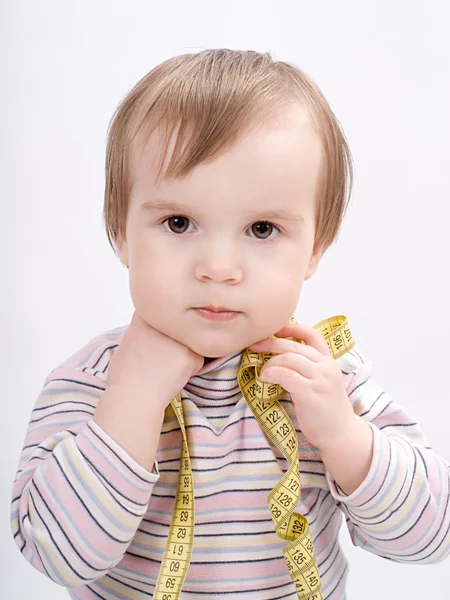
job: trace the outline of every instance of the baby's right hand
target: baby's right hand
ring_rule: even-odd
[[[180,343],[152,327],[134,312],[131,322],[109,364],[108,373],[108,388],[122,389],[139,396],[151,397],[163,410],[184,386],[191,377],[201,369],[204,363],[204,358]]]

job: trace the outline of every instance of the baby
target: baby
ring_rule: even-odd
[[[356,347],[335,359],[318,329],[291,321],[305,281],[313,276],[325,251],[335,242],[352,188],[352,161],[346,139],[333,112],[317,86],[295,65],[274,61],[268,54],[220,49],[175,57],[154,68],[123,99],[111,121],[107,147],[104,216],[108,240],[129,272],[130,291],[135,310],[130,323],[99,335],[48,374],[32,413],[12,494],[12,532],[25,559],[78,600],[157,599],[161,600],[231,598],[243,600],[345,600],[348,565],[337,538],[344,516],[353,544],[391,561],[418,564],[441,562],[450,552],[450,467],[431,449],[418,424],[371,379],[371,366]],[[289,458],[256,418],[242,384],[242,361],[249,356],[264,358],[256,371],[257,390],[282,389],[278,412],[285,414],[283,426],[294,433],[295,456]],[[286,518],[298,513],[308,518],[310,540],[296,519],[291,537],[280,535],[274,524],[284,505]],[[284,493],[279,481],[290,469],[301,474]],[[291,540],[298,544],[291,558],[282,555]],[[279,491],[277,503],[267,504],[272,489]],[[291,574],[300,568],[302,583]],[[291,492],[298,490],[294,507]]]

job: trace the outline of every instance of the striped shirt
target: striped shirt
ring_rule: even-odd
[[[151,473],[138,464],[93,421],[96,405],[108,382],[108,363],[127,327],[123,326],[97,336],[48,375],[31,414],[13,490],[11,525],[17,546],[30,564],[66,589],[71,598],[81,600],[148,599],[152,597],[169,530],[176,489],[182,440],[179,423],[171,410],[166,413],[154,466]],[[450,465],[432,450],[417,423],[371,379],[371,366],[356,348],[338,360],[354,411],[370,424],[374,435],[373,459],[367,477],[350,496],[343,493],[322,463],[318,449],[310,445],[300,430],[288,393],[280,400],[290,416],[298,434],[302,496],[295,510],[307,517],[315,549],[324,600],[345,600],[348,565],[337,536],[344,520],[354,544],[385,559],[407,563],[436,563],[450,554]],[[184,600],[213,600],[219,593],[224,600],[295,600],[297,596],[281,550],[288,543],[276,536],[267,503],[267,496],[289,466],[286,460],[265,436],[238,388],[237,375],[241,357],[241,353],[211,361],[183,387],[182,396],[195,488],[195,539],[191,561],[180,598]]]

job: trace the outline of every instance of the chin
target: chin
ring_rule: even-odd
[[[190,345],[186,340],[185,344],[193,351],[201,356],[206,357],[214,358],[225,357],[231,355],[244,349],[244,346],[237,346],[236,343],[230,344],[204,344],[198,343],[198,340]]]

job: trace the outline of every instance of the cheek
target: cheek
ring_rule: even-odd
[[[270,303],[271,307],[277,307],[278,310],[284,313],[294,311],[297,305],[302,289],[302,279],[292,277],[280,278],[277,280],[272,282],[269,289],[265,289],[266,303]]]
[[[176,267],[165,260],[164,256],[154,254],[152,258],[145,258],[131,264],[129,281],[131,297],[136,308],[146,306],[161,310],[164,307],[175,303],[181,289],[177,285],[178,277],[176,271]]]
[[[266,278],[276,282],[278,286],[286,290],[299,289],[303,282],[309,262],[302,258],[302,251],[297,251],[295,252],[290,252],[289,255],[285,255],[278,260],[271,264],[269,269],[265,269],[262,271]]]
[[[268,271],[264,270],[260,271],[260,276],[258,288],[260,291],[259,297],[265,299],[265,305],[269,304],[274,307],[278,307],[281,311],[285,312],[294,311],[298,302],[302,289],[307,265],[305,265],[295,257],[288,261],[284,261],[278,264],[277,268]]]

